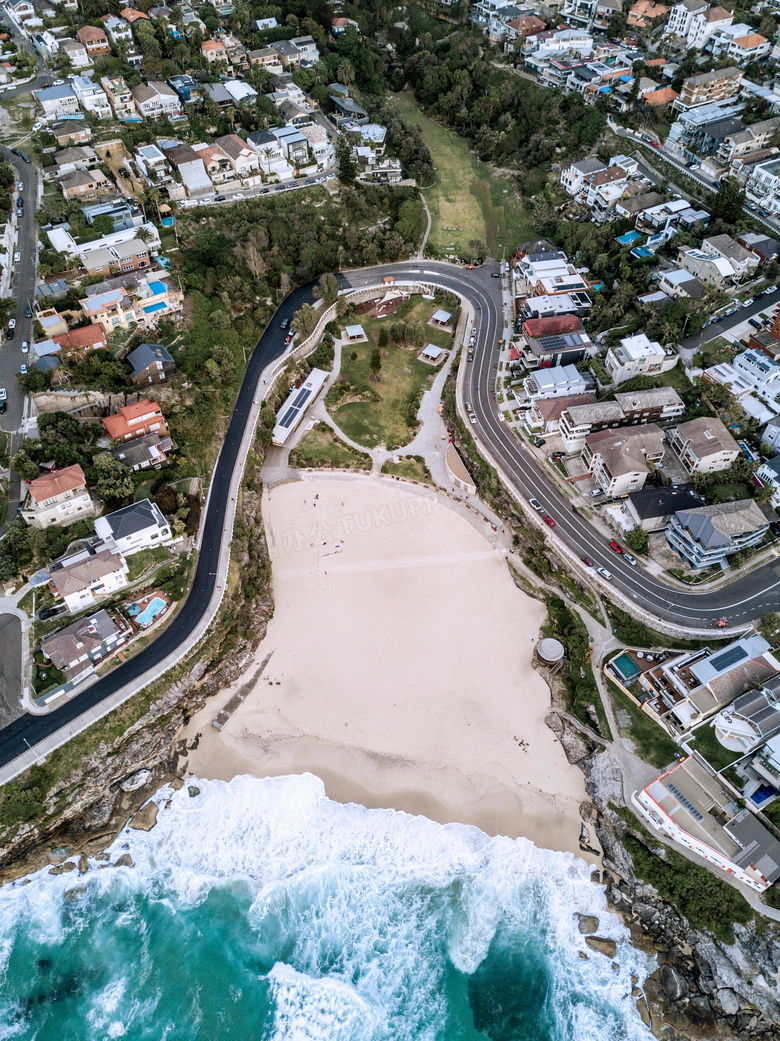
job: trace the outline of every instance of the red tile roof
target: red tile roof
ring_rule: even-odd
[[[574,315],[559,315],[526,320],[523,324],[523,331],[527,336],[537,338],[573,332],[582,332],[584,328],[579,318]]]
[[[80,465],[76,464],[61,470],[42,475],[31,482],[29,488],[30,494],[36,503],[40,503],[63,493],[84,487],[86,482],[84,473]]]
[[[88,326],[71,330],[66,333],[52,337],[53,341],[60,347],[68,353],[81,350],[95,349],[99,346],[105,346],[106,340],[106,331],[103,323],[99,322]]]

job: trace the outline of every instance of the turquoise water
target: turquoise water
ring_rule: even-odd
[[[626,682],[630,682],[641,674],[642,670],[633,660],[628,653],[623,653],[612,662],[613,666],[615,667]]]
[[[166,605],[166,601],[160,597],[154,597],[142,612],[136,616],[136,621],[141,625],[149,625],[154,619],[163,609]]]
[[[40,873],[0,889],[0,1039],[178,1041],[508,1041],[635,1041],[651,1039],[630,1000],[632,972],[642,979],[649,969],[645,957],[630,946],[625,928],[604,910],[603,892],[589,881],[589,867],[570,855],[539,850],[526,840],[491,839],[472,827],[440,826],[424,818],[330,802],[319,779],[307,775],[276,779],[235,778],[231,783],[198,781],[198,797],[164,788],[155,799],[161,807],[156,826],[148,833],[125,830],[111,846],[109,867],[93,860],[86,875]],[[618,941],[617,966],[585,946],[574,911],[600,915],[599,933]],[[110,866],[125,852],[134,859],[134,867]]]

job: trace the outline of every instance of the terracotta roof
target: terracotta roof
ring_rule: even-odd
[[[576,315],[559,315],[526,320],[523,324],[523,329],[527,336],[540,337],[558,335],[565,333],[583,331],[583,324]]]
[[[107,37],[104,30],[90,25],[85,25],[75,34],[82,42],[91,41],[96,41],[107,42]]]
[[[226,50],[225,46],[221,42],[213,40],[207,40],[202,43],[201,48],[203,51],[207,51]]]
[[[52,337],[55,343],[67,352],[86,349],[84,348],[95,347],[99,344],[105,344],[106,338],[106,331],[102,321],[88,326],[71,330],[64,334]]]
[[[146,20],[150,20],[146,14],[140,11],[128,7],[120,10],[120,16],[124,18],[128,22],[132,24],[140,19]]]
[[[755,33],[742,37],[738,38],[732,42],[746,50],[760,47],[768,42],[766,38],[760,34]]]
[[[152,414],[156,422],[165,423],[163,414],[158,404],[147,399],[143,399],[136,403],[122,407],[117,413],[101,419],[101,423],[108,434],[113,438],[120,438],[132,431],[134,425],[139,432],[145,424],[141,422],[141,418],[146,415]]]
[[[679,95],[672,87],[664,87],[657,90],[652,91],[644,96],[643,101],[651,106],[664,105],[669,104],[676,99]]]
[[[602,170],[598,171],[587,179],[590,184],[594,186],[599,186],[617,181],[626,178],[626,171],[619,166],[615,166]]]
[[[43,475],[33,480],[29,486],[30,494],[37,504],[59,495],[85,486],[85,475],[80,465],[74,464],[62,470]]]

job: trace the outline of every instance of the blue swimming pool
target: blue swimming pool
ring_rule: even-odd
[[[611,663],[621,677],[626,683],[630,683],[640,674],[642,670],[633,660],[628,653],[623,653]]]
[[[154,597],[141,613],[134,612],[132,608],[139,605],[134,605],[129,609],[129,613],[135,616],[135,622],[141,626],[147,626],[159,615],[166,605],[166,601],[160,597]]]

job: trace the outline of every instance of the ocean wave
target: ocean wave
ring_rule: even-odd
[[[253,1036],[268,1041],[472,1041],[490,1036],[509,1041],[595,1041],[606,1037],[636,1041],[651,1037],[633,1007],[631,975],[645,979],[648,959],[630,946],[626,928],[607,910],[603,889],[590,881],[590,867],[573,855],[539,849],[526,839],[491,838],[471,826],[443,825],[403,813],[331,802],[318,778],[302,775],[262,780],[246,776],[229,782],[197,781],[198,796],[164,787],[154,799],[161,808],[151,832],[124,830],[109,849],[111,862],[129,851],[135,867],[107,867],[93,860],[86,876],[37,874],[0,890],[0,1039],[35,1037],[40,1022],[76,1017],[81,1039],[176,1037],[178,1017],[187,1017],[190,1038]],[[588,949],[578,929],[577,913],[599,916],[599,934],[617,941],[616,963]],[[29,966],[46,965],[39,980]]]

